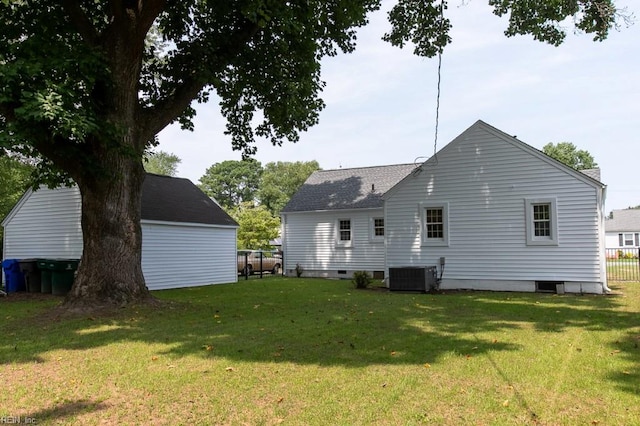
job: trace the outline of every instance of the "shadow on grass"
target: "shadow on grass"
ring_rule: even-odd
[[[36,411],[20,417],[15,423],[35,424],[39,424],[45,421],[54,421],[62,419],[67,419],[83,414],[102,410],[107,408],[107,405],[102,403],[83,399],[75,401],[69,401],[59,404],[52,408]]]
[[[626,341],[611,342],[635,367],[633,372],[623,372],[610,378],[628,392],[637,392],[640,351],[631,341],[640,334],[638,312],[628,307],[623,296],[591,296],[472,292],[460,292],[440,294],[408,294],[354,290],[348,281],[273,278],[266,280],[242,282],[237,284],[163,291],[155,294],[161,299],[173,302],[161,310],[144,307],[124,309],[113,317],[54,320],[36,313],[51,310],[51,302],[34,301],[0,304],[6,317],[0,329],[5,337],[0,346],[0,364],[41,361],[44,353],[54,349],[82,350],[117,342],[141,342],[167,344],[165,355],[177,358],[186,356],[219,357],[248,362],[283,362],[329,366],[359,367],[375,364],[434,364],[452,356],[467,356],[519,350],[528,342],[511,338],[512,331],[530,328],[537,333],[560,333],[572,329],[629,334]],[[26,319],[23,311],[31,309]]]

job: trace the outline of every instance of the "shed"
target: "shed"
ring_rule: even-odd
[[[143,183],[141,216],[142,238],[142,267],[147,287],[152,290],[237,282],[236,237],[238,224],[217,204],[188,179],[147,174]],[[78,186],[53,189],[42,187],[36,191],[29,189],[2,222],[4,229],[3,253],[5,258],[67,258],[78,259],[82,256],[81,201]]]

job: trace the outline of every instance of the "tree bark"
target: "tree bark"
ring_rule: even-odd
[[[121,158],[116,175],[103,179],[82,180],[78,182],[82,199],[82,210],[83,254],[73,286],[65,301],[66,308],[75,309],[92,309],[104,307],[114,307],[152,299],[146,286],[141,265],[142,232],[140,223],[142,186],[144,178],[144,168],[133,159]]]
[[[114,4],[114,18],[103,36],[103,45],[110,71],[110,81],[99,87],[106,92],[96,97],[106,121],[112,123],[119,136],[107,135],[95,135],[86,141],[88,149],[87,156],[90,160],[86,164],[66,165],[71,176],[79,186],[82,202],[81,224],[83,235],[83,254],[73,286],[65,301],[65,307],[72,310],[93,310],[97,308],[121,306],[142,301],[153,300],[145,283],[141,265],[142,253],[141,208],[142,190],[145,174],[142,162],[142,155],[148,140],[140,131],[142,127],[141,112],[138,96],[138,86],[146,32],[153,21],[151,12],[159,13],[150,6],[162,7],[163,1],[146,1],[143,9],[139,3]]]

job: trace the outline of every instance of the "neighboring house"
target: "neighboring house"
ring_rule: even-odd
[[[367,270],[380,279],[384,276],[385,264],[383,194],[415,168],[414,164],[319,171],[314,172],[294,195],[282,211],[282,243],[286,273],[295,275],[296,264],[303,267],[305,276],[328,277],[350,277],[354,270]]]
[[[366,200],[368,185],[377,179],[370,175],[367,180],[359,176],[364,169],[354,169],[351,177],[343,170],[323,172],[331,179],[322,179],[319,173],[312,175],[283,211],[283,243],[286,273],[291,273],[297,262],[303,267],[305,275],[340,276],[350,277],[355,270],[382,271],[389,281],[389,270],[436,267],[440,289],[467,289],[513,291],[555,291],[601,293],[608,291],[604,250],[604,185],[594,178],[593,172],[582,173],[570,168],[511,136],[479,120],[427,161],[416,168],[412,165],[397,166],[403,175],[397,184],[380,189],[383,195],[376,194],[375,209],[360,208],[353,198],[354,192]],[[376,242],[376,219],[380,220],[384,237]],[[351,241],[342,242],[342,227],[353,233]],[[379,171],[385,167],[368,169]]]
[[[142,236],[142,267],[147,287],[151,290],[237,282],[236,259],[236,237],[238,225],[230,216],[188,179],[147,174],[143,185],[141,218]],[[19,259],[32,258],[59,258],[78,259],[82,256],[81,203],[78,187],[49,189],[43,187],[36,191],[28,190],[3,221],[4,233],[3,249],[5,258]]]
[[[612,218],[605,220],[606,243],[606,249],[635,249],[640,248],[640,209],[626,209],[622,210],[613,210],[612,214]]]

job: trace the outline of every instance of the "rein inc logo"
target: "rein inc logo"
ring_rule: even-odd
[[[0,424],[37,424],[37,419],[33,417],[21,416],[0,416]]]

